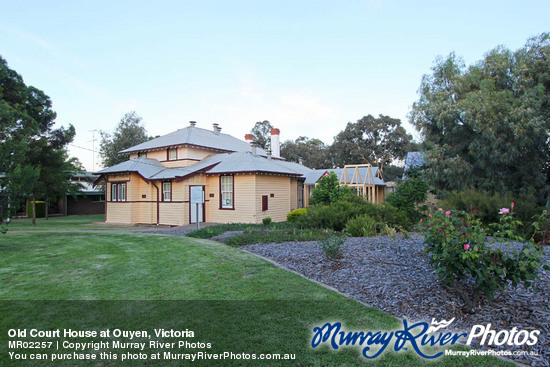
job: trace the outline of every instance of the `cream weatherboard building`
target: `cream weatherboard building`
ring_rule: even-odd
[[[131,155],[129,160],[98,172],[100,177],[95,184],[104,184],[106,188],[106,222],[115,223],[181,225],[195,223],[198,216],[200,222],[235,223],[261,223],[263,218],[270,217],[274,221],[284,221],[288,212],[308,205],[308,199],[316,182],[330,171],[336,171],[342,183],[357,187],[359,192],[368,199],[375,202],[383,200],[384,183],[376,168],[368,166],[356,167],[348,172],[348,167],[338,170],[314,170],[299,164],[286,161],[279,156],[279,129],[271,129],[273,154],[253,146],[251,134],[247,134],[244,141],[223,133],[217,124],[210,130],[199,128],[192,122],[187,127],[119,152]],[[204,203],[198,207],[190,202],[192,190],[195,196],[199,192],[204,196]]]

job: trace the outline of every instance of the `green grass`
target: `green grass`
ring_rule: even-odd
[[[99,225],[95,226],[90,224],[97,222],[105,222],[105,214],[101,214],[97,215],[66,216],[62,217],[51,217],[47,220],[43,218],[36,218],[36,225],[32,225],[32,218],[13,219],[9,224],[3,226],[9,231],[34,231],[57,230],[103,230],[116,228],[116,227]]]
[[[366,363],[358,348],[345,348],[335,351],[326,348],[310,349],[312,328],[328,321],[340,321],[350,330],[386,330],[401,325],[400,321],[380,311],[364,306],[292,273],[284,271],[246,252],[211,241],[171,236],[119,233],[9,233],[0,237],[0,366],[53,365],[34,361],[14,363],[7,356],[7,329],[18,328],[93,330],[119,329],[152,331],[157,328],[195,331],[196,337],[190,341],[210,342],[213,346],[211,352],[295,353],[298,359],[290,363],[268,363],[263,365],[322,366],[354,366]],[[387,353],[368,364],[373,366],[426,365],[424,361],[410,352]],[[446,358],[437,359],[437,365],[450,366],[505,366],[503,362],[493,358]],[[250,363],[240,360],[225,360],[222,365],[262,365],[255,361]],[[119,364],[108,362],[99,365],[144,365],[143,361]],[[161,366],[182,365],[182,361],[161,361]],[[74,366],[76,361],[64,361],[54,366]],[[96,362],[78,362],[83,366],[98,366]],[[197,365],[212,365],[210,361],[202,361]],[[146,365],[156,365],[151,360]]]

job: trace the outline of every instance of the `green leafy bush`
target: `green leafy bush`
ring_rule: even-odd
[[[347,223],[345,229],[348,234],[353,237],[368,237],[375,236],[378,231],[379,224],[377,221],[367,214],[363,214],[351,219]]]
[[[305,208],[301,208],[293,210],[287,214],[287,221],[293,223],[291,222],[295,222],[299,219],[298,218],[306,214],[307,213],[307,209]]]
[[[340,186],[339,179],[336,174],[332,172],[330,175],[325,176],[320,179],[318,183],[313,190],[309,201],[311,205],[321,204],[328,205],[332,203],[336,202],[345,198],[355,196],[351,190],[348,186]]]
[[[326,258],[332,260],[342,258],[342,245],[346,242],[347,238],[346,236],[331,236],[321,240],[321,248],[325,254]]]
[[[45,217],[46,209],[46,205],[44,201],[37,201],[35,202],[36,214],[36,218],[43,218]],[[28,217],[32,217],[33,215],[33,210],[32,201],[28,201],[27,206],[27,213]]]
[[[410,223],[415,223],[420,217],[423,209],[422,204],[426,201],[428,193],[429,187],[428,183],[423,180],[419,170],[417,169],[412,169],[408,171],[408,178],[398,185],[393,193],[391,193],[386,197],[385,202],[393,206],[404,213],[404,214],[410,221]]]
[[[472,189],[468,189],[460,192],[454,191],[443,193],[442,205],[452,210],[465,211],[480,219],[487,229],[491,230],[490,224],[499,222],[499,209],[505,207],[512,202],[516,203],[514,210],[514,216],[522,222],[522,226],[518,226],[517,230],[523,237],[529,237],[529,232],[532,228],[533,218],[543,210],[543,207],[537,204],[536,197],[532,194],[513,195],[509,193],[507,194],[492,194],[488,192]]]
[[[271,217],[265,217],[267,218],[263,218],[262,221],[262,222],[264,226],[268,226],[270,223],[271,225],[272,219]]]
[[[463,211],[445,211],[441,210],[429,214],[421,220],[425,238],[426,250],[431,256],[431,262],[434,266],[438,275],[444,283],[455,288],[461,295],[465,303],[464,310],[469,313],[478,301],[481,294],[485,294],[489,299],[493,299],[495,291],[502,289],[508,282],[515,286],[519,284],[529,287],[535,279],[541,263],[541,249],[531,240],[526,243],[520,251],[503,251],[487,244],[489,239],[480,220]],[[511,239],[526,242],[526,240],[514,234],[512,227],[517,224],[509,210],[501,210],[500,219],[495,232],[500,234],[491,239],[493,246],[497,241],[505,243]]]
[[[386,224],[390,227],[395,228],[399,228],[405,230],[409,230],[412,224],[411,220],[404,211],[398,209],[392,205],[386,202],[385,202],[378,206],[378,208],[380,215],[380,221]]]
[[[306,214],[299,218],[297,222],[300,226],[308,228],[320,228],[331,229],[337,231],[342,231],[349,220],[363,214],[367,214],[379,221],[380,216],[378,207],[374,204],[361,199],[361,202],[357,201],[352,202],[345,200],[341,200],[336,202],[331,205],[316,205],[309,208]]]

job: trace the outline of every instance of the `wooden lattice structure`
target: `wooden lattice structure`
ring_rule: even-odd
[[[344,167],[339,180],[341,186],[346,185],[356,190],[358,195],[373,203],[382,203],[385,197],[385,189],[383,185],[383,178],[379,169],[373,174],[373,170],[371,164],[359,164],[355,165],[346,165]]]

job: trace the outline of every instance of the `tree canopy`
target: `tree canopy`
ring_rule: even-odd
[[[503,192],[524,193],[533,189],[543,201],[548,193],[550,170],[550,34],[546,33],[530,39],[522,49],[513,52],[501,46],[489,51],[482,60],[468,67],[454,54],[436,60],[431,73],[423,77],[419,91],[420,98],[413,106],[410,120],[424,136],[427,149],[425,160],[426,176],[434,187],[440,190],[459,190],[474,188],[492,192]]]
[[[311,168],[331,168],[332,165],[330,161],[328,148],[320,139],[311,139],[301,136],[294,141],[288,140],[281,145],[281,156],[289,161],[300,163],[300,162],[304,165]]]
[[[0,172],[4,173],[6,178],[4,185],[13,209],[23,199],[36,199],[40,197],[46,197],[59,193],[65,193],[71,174],[77,169],[74,160],[67,159],[66,145],[74,139],[76,129],[71,125],[67,128],[62,127],[54,129],[56,114],[52,109],[52,103],[49,97],[39,89],[25,84],[22,77],[15,71],[9,68],[6,60],[0,56]],[[1,212],[3,217],[9,214],[4,207]],[[7,206],[9,200],[4,200],[2,204]]]
[[[271,145],[271,130],[273,127],[269,121],[265,120],[264,121],[256,122],[253,128],[251,129],[251,133],[254,137],[254,142],[261,148],[265,150],[270,149]]]
[[[123,154],[119,155],[118,152],[136,145],[147,141],[151,139],[148,135],[146,130],[142,123],[142,119],[134,110],[125,114],[121,119],[112,135],[104,131],[100,131],[101,137],[100,150],[100,154],[102,158],[102,163],[104,167],[109,167],[125,161],[129,159],[129,154]]]
[[[412,140],[412,136],[401,126],[401,121],[381,114],[377,119],[371,115],[366,115],[355,123],[349,122],[344,130],[339,133],[335,138],[334,142],[330,148],[330,155],[335,166],[342,166],[353,163],[357,164],[369,163],[373,165],[380,164],[381,168],[390,163],[396,160],[403,159],[409,150],[409,145]]]

